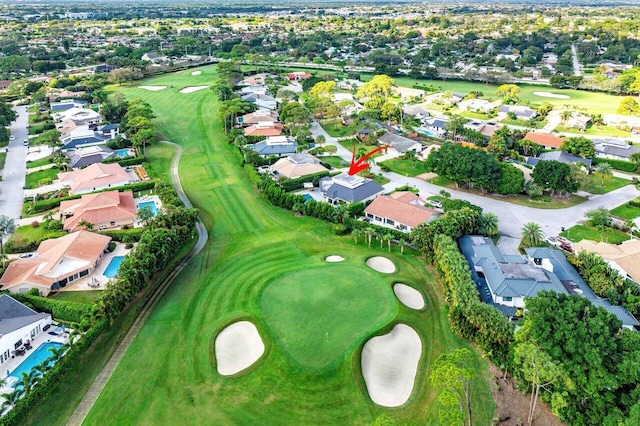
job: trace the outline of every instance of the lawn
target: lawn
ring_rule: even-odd
[[[584,239],[599,242],[604,242],[614,244],[618,244],[629,239],[629,235],[621,231],[608,227],[600,229],[596,229],[586,225],[576,225],[560,233],[560,236],[566,237],[568,239],[573,242],[578,242]]]
[[[379,165],[388,167],[392,171],[399,174],[413,177],[426,172],[425,167],[425,163],[421,161],[416,160],[414,164],[411,160],[406,160],[395,158],[379,163]]]
[[[349,163],[338,156],[320,156],[319,159],[324,163],[328,164],[333,168],[335,169],[347,167],[349,166]]]
[[[57,300],[60,300],[76,302],[89,304],[93,304],[101,293],[100,289],[93,291],[61,291],[56,293],[51,297]]]
[[[7,153],[5,152],[0,152],[0,170],[3,170],[5,165]]]
[[[592,194],[604,194],[614,190],[618,189],[631,183],[628,179],[619,178],[614,176],[604,178],[604,185],[603,183],[603,179],[595,174],[589,175],[586,183],[583,187],[583,190]]]
[[[41,241],[52,238],[56,238],[67,234],[67,231],[57,230],[49,230],[41,223],[39,226],[35,227],[29,225],[17,227],[15,232],[9,238],[6,248],[8,253],[10,247],[16,247],[16,249],[20,247],[26,247],[31,244],[38,245]],[[21,250],[16,252],[21,252],[25,250]]]
[[[45,169],[27,174],[25,178],[25,189],[34,189],[41,186],[41,181],[51,181],[57,179],[57,174],[61,172],[55,167],[53,168]]]
[[[530,121],[520,120],[511,120],[507,118],[504,119],[500,121],[500,122],[504,124],[516,126],[526,127],[527,128],[542,129],[547,123],[546,119],[541,121],[536,121],[532,123]]]
[[[335,137],[339,137],[352,136],[355,134],[355,130],[354,126],[348,125],[342,125],[340,121],[329,121],[325,122],[320,123],[322,127],[330,136]]]
[[[351,238],[334,236],[328,224],[273,207],[257,194],[242,170],[240,159],[222,137],[214,92],[207,90],[182,95],[176,91],[184,86],[213,84],[216,78],[213,67],[204,67],[200,76],[190,76],[191,70],[161,76],[140,84],[172,86],[177,88],[151,92],[135,88],[120,88],[130,99],[142,98],[152,105],[162,136],[184,146],[179,172],[185,190],[201,213],[209,232],[210,242],[167,291],[116,370],[84,424],[133,424],[143,419],[146,424],[184,423],[186,418],[209,424],[371,424],[380,414],[387,414],[398,424],[438,424],[435,394],[427,379],[427,368],[439,354],[468,345],[450,333],[442,288],[425,268],[423,261],[409,255],[400,255],[396,245],[390,254],[376,243],[368,249],[362,239],[357,246]],[[347,301],[333,298],[335,303],[348,303],[355,318],[366,330],[347,324],[353,319],[342,313],[340,325],[333,318],[333,333],[348,332],[340,340],[351,345],[342,351],[338,348],[323,353],[337,357],[321,373],[296,364],[285,347],[294,348],[289,342],[276,341],[272,305],[263,305],[271,293],[308,270],[323,275],[333,267],[322,260],[332,253],[348,259],[337,268],[344,287],[354,285],[363,294],[362,281],[374,287],[365,291],[381,314],[357,300]],[[388,331],[396,321],[411,324],[422,338],[423,351],[411,401],[400,409],[385,409],[370,402],[360,370],[359,353],[368,335]],[[266,355],[242,377],[222,378],[215,370],[214,339],[220,330],[239,319],[252,320],[265,334]],[[486,363],[476,356],[473,367],[482,375],[473,385],[474,424],[489,424],[495,408],[488,388]],[[418,313],[397,303],[390,287],[399,280],[423,292],[426,308]],[[388,277],[371,272],[363,263],[375,253],[390,256],[399,270]],[[40,410],[32,416],[41,424],[61,424],[66,422],[69,409],[62,407],[58,410]],[[312,322],[298,321],[297,335],[313,335],[320,320],[314,317]],[[309,298],[303,302],[311,311],[321,312],[328,301]],[[301,292],[280,293],[290,303]],[[334,288],[338,293],[355,296],[348,288]],[[65,399],[76,401],[78,397],[66,395]],[[325,282],[315,282],[319,286],[328,289]],[[325,276],[333,280],[332,271]]]
[[[640,208],[632,206],[628,203],[619,206],[611,210],[610,213],[615,216],[623,219],[632,220],[640,216]],[[640,202],[640,197],[633,200],[636,202]]]
[[[488,114],[474,112],[468,111],[462,111],[454,113],[461,116],[462,116],[466,118],[480,120],[489,120],[494,117],[492,117]]]
[[[27,168],[34,168],[43,166],[48,165],[53,163],[54,156],[53,155],[49,155],[49,156],[33,161],[28,161],[27,164]]]
[[[601,136],[624,137],[630,137],[630,132],[622,130],[616,127],[612,126],[601,126],[597,125],[588,127],[584,132],[576,128],[572,128],[563,126],[556,126],[554,130],[556,132],[581,134],[593,136]]]

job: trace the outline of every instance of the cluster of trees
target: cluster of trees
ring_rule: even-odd
[[[364,105],[367,110],[369,110],[369,114],[375,118],[386,120],[399,120],[402,112],[400,106],[395,103],[389,101],[389,97],[393,95],[393,88],[395,81],[387,75],[383,74],[378,74],[359,88],[356,94],[357,98],[365,100]]]
[[[636,425],[640,423],[640,334],[623,328],[619,320],[603,308],[594,306],[584,297],[546,292],[539,292],[536,298],[529,298],[526,302],[527,309],[522,326],[517,332],[513,349],[514,357],[513,368],[515,375],[528,385],[534,396],[538,395],[549,404],[555,415],[568,424]],[[535,408],[532,398],[531,418]]]
[[[139,99],[130,101],[127,105],[126,112],[121,121],[122,130],[127,134],[128,138],[136,148],[139,153],[142,152],[143,156],[146,156],[146,146],[156,143],[158,139],[155,128],[151,121],[156,117],[152,110],[151,106],[147,103]]]
[[[522,171],[507,163],[501,163],[492,155],[482,150],[462,146],[458,144],[444,143],[438,150],[431,153],[425,163],[427,169],[454,181],[458,185],[466,185],[470,188],[477,188],[485,192],[497,192],[501,194],[518,194],[524,189],[524,175]]]
[[[16,119],[16,113],[12,109],[10,104],[0,99],[0,143],[5,143],[9,141],[10,131],[5,127],[8,126]]]
[[[197,218],[197,210],[180,207],[173,207],[164,212],[160,213],[148,222],[146,229],[137,245],[121,264],[117,278],[109,283],[95,302],[93,314],[95,318],[113,321],[128,304],[150,281],[157,273],[167,267],[187,242],[192,239]]]
[[[579,184],[576,180],[572,169],[569,165],[552,160],[550,161],[543,160],[538,162],[531,175],[534,184],[543,190],[547,190],[551,191],[551,196],[567,194],[568,195],[579,189]]]

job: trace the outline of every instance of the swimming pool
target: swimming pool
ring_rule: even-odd
[[[19,379],[21,378],[21,373],[24,372],[29,373],[33,367],[37,365],[41,362],[52,356],[52,354],[49,350],[49,348],[57,348],[63,346],[61,343],[53,342],[47,342],[42,344],[37,348],[17,367],[13,371],[10,375]]]
[[[416,131],[425,135],[433,137],[438,137],[438,135],[432,131],[427,129],[423,127],[420,127],[416,128]]]
[[[121,264],[125,257],[123,256],[114,256],[107,267],[103,274],[105,276],[109,278],[112,278],[116,276],[119,268]]]
[[[130,151],[131,150],[124,148],[126,149],[121,149],[115,150],[116,155],[119,157],[124,157],[131,156]]]
[[[158,209],[155,202],[153,201],[147,201],[145,202],[140,202],[138,206],[138,210],[139,210],[143,208],[149,208],[152,212],[155,217],[158,213]]]

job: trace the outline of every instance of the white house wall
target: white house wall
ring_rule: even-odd
[[[0,337],[0,354],[5,354],[9,350],[9,359],[11,358],[11,354],[15,349],[15,343],[22,339],[23,345],[28,340],[32,340],[37,334],[32,335],[32,330],[35,334],[36,327],[40,326],[40,334],[45,325],[51,324],[52,320],[51,314],[40,320],[34,322],[26,326],[6,334]],[[6,361],[6,359],[2,363],[3,365]]]

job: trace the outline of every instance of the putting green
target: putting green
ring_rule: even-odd
[[[276,345],[294,362],[304,367],[312,369],[325,369],[336,366],[349,356],[352,350],[366,338],[394,318],[398,310],[398,305],[388,284],[380,277],[367,269],[351,265],[329,265],[300,271],[279,277],[266,288],[262,296],[261,305],[267,327]]]

